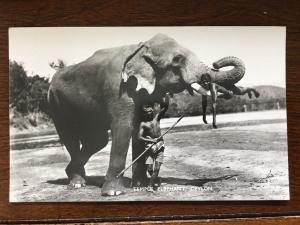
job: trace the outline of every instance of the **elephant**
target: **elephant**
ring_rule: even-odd
[[[230,99],[235,95],[243,95],[248,94],[248,98],[252,98],[252,92],[257,99],[261,95],[255,88],[236,86],[235,84],[242,79],[245,73],[245,66],[242,60],[236,57],[225,57],[213,63],[213,69],[209,72],[211,73],[203,74],[199,83],[202,86],[197,88],[199,89],[196,91],[202,95],[203,123],[207,124],[206,116],[207,100],[207,95],[210,94],[212,101],[213,127],[213,128],[217,128],[216,123],[216,101],[218,97],[226,99]],[[219,71],[220,68],[226,67],[227,66],[234,66],[233,70],[225,71]]]
[[[214,70],[200,61],[193,52],[177,43],[174,39],[163,34],[158,34],[144,43],[99,50],[86,60],[77,64],[66,67],[56,72],[51,81],[48,93],[48,98],[50,113],[61,142],[65,145],[71,159],[65,170],[71,186],[80,188],[86,185],[85,165],[91,156],[105,147],[109,141],[108,131],[111,130],[111,136],[112,140],[109,163],[104,182],[101,188],[101,195],[106,196],[119,195],[125,191],[124,180],[118,174],[124,169],[130,141],[132,137],[132,156],[134,160],[143,150],[137,138],[137,133],[140,120],[140,114],[141,104],[149,99],[159,102],[168,93],[173,94],[188,90],[191,95],[194,90],[198,90],[201,76]],[[144,185],[147,180],[145,163],[139,159],[132,167],[132,185]],[[223,72],[213,71],[216,75]]]

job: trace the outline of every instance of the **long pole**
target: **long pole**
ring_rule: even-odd
[[[117,178],[118,178],[126,171],[143,155],[150,149],[153,148],[151,147],[157,143],[156,141],[155,143],[154,143],[147,148],[129,165],[119,173],[116,177]],[[185,116],[183,115],[169,128],[157,139],[158,141],[166,134],[177,125],[177,123]]]

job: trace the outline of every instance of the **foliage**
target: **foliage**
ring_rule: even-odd
[[[269,110],[282,108],[286,108],[286,102],[285,89],[283,88],[272,86],[257,86],[256,89],[260,92],[261,96],[258,98],[253,97],[250,100],[247,95],[243,96],[234,96],[233,98],[226,100],[228,99],[217,98],[217,114],[227,113],[231,113],[249,111]],[[170,103],[169,109],[166,113],[166,117],[176,117],[184,113],[187,116],[191,116],[202,115],[202,97],[199,95],[191,96],[186,92],[176,94]],[[211,113],[211,106],[212,106],[210,97],[208,97],[207,114]]]
[[[31,77],[26,75],[27,74],[22,64],[14,61],[10,61],[9,66],[9,72],[10,94],[9,98],[10,104],[10,108],[15,108],[16,111],[22,114],[27,114],[33,112],[39,112],[48,113],[47,104],[47,92],[49,87],[49,83],[48,79],[41,77],[37,75]]]

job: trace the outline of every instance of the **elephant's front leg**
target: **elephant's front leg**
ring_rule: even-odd
[[[125,112],[114,117],[112,121],[111,128],[112,140],[112,144],[110,156],[109,167],[106,176],[106,181],[102,187],[101,194],[105,196],[119,195],[124,192],[124,185],[123,180],[121,175],[117,179],[117,175],[125,168],[127,154],[130,140],[132,133],[132,114],[130,111],[124,110]]]
[[[133,164],[132,169],[132,186],[137,187],[143,186],[147,186],[148,185],[147,172],[146,174],[147,169],[147,165],[145,163],[145,157],[142,156],[142,157],[137,160],[136,163]],[[139,140],[138,141],[137,135],[138,137],[137,133],[138,127],[135,126],[132,137],[132,158],[133,160],[137,158],[145,149],[144,143]]]

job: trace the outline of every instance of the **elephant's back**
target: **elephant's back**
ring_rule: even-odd
[[[124,46],[99,50],[95,52],[92,56],[81,62],[64,68],[59,71],[53,76],[52,83],[56,83],[57,81],[62,82],[66,81],[68,82],[72,81],[76,81],[76,79],[84,79],[89,76],[97,75],[97,78],[101,80],[101,76],[105,79],[120,75],[123,65],[127,57],[136,49],[137,45],[130,45],[128,46]],[[109,75],[108,77],[104,76],[108,73]]]
[[[118,95],[121,78],[121,70],[126,59],[135,49],[137,45],[133,45],[129,46],[123,46],[114,48],[98,50],[90,57],[84,61],[74,65],[69,66],[58,71],[53,77],[51,83],[51,88],[56,91],[61,93],[62,98],[74,105],[78,105],[79,107],[88,108],[95,110],[100,110],[99,105],[104,105],[108,95]]]

